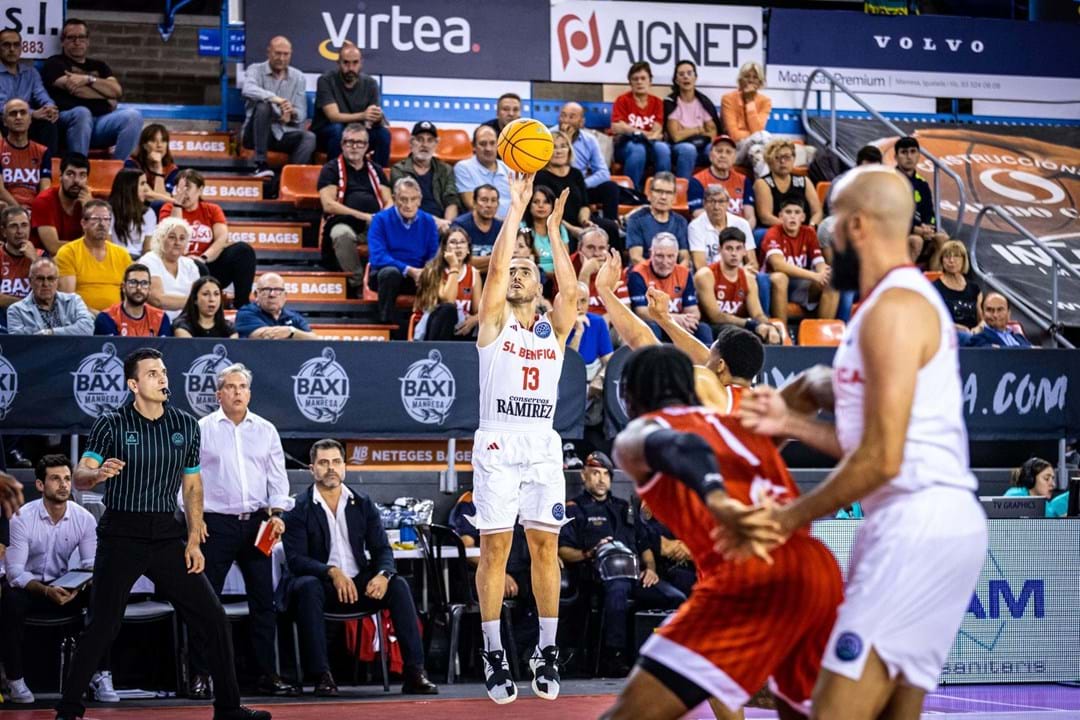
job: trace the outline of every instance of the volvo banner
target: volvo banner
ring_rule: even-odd
[[[138,347],[151,346],[163,352],[170,380],[172,404],[201,418],[217,409],[215,373],[235,362],[243,363],[254,372],[251,409],[274,424],[287,437],[387,438],[468,437],[477,428],[479,400],[478,355],[472,343],[430,343],[276,342],[272,341],[94,337],[3,336],[0,340],[0,430],[6,433],[87,433],[97,417],[131,400],[123,375],[123,357]],[[573,351],[566,353],[556,409],[522,403],[521,410],[544,418],[551,413],[555,429],[565,437],[582,437],[586,395],[585,368],[580,355]]]

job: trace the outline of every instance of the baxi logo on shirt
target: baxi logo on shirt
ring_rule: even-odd
[[[223,344],[216,344],[211,353],[205,354],[196,358],[184,374],[184,386],[186,398],[191,409],[198,417],[203,417],[218,409],[219,405],[216,394],[217,373],[233,363],[227,356],[227,350]]]
[[[104,343],[101,352],[87,355],[79,363],[76,370],[72,372],[73,380],[73,394],[80,409],[86,414],[95,419],[104,413],[118,409],[128,400],[129,391],[125,384],[123,362],[116,356],[116,347],[111,343]]]
[[[2,354],[2,348],[0,348],[0,420],[4,419],[11,408],[18,391],[18,373],[14,367]]]
[[[325,347],[320,355],[305,361],[294,377],[294,398],[298,408],[305,418],[314,422],[325,423],[336,423],[340,418],[349,399],[349,378],[343,367],[337,361],[333,348]]]
[[[405,410],[412,419],[425,424],[441,424],[445,422],[456,398],[456,383],[453,373],[442,361],[441,353],[437,350],[431,350],[426,359],[419,360],[411,364],[400,379],[401,383],[401,400]]]

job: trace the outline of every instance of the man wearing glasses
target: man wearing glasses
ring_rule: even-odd
[[[318,178],[317,185],[321,205],[324,215],[323,262],[333,270],[338,266],[350,275],[348,282],[350,294],[358,293],[361,287],[363,274],[357,246],[367,243],[367,232],[373,215],[393,204],[390,189],[382,168],[368,158],[369,132],[362,123],[350,123],[343,130],[340,156],[324,165]]]
[[[70,17],[64,22],[61,32],[62,53],[51,57],[46,61],[42,72],[44,83],[60,111],[59,124],[66,134],[67,146],[70,151],[86,155],[90,148],[113,148],[113,158],[126,159],[136,147],[143,123],[141,112],[132,108],[117,109],[117,104],[123,94],[122,87],[106,63],[86,57],[89,47],[89,31],[85,21]]]
[[[250,303],[241,308],[237,313],[235,321],[236,330],[241,338],[284,340],[294,339],[313,340],[319,337],[311,331],[306,319],[298,313],[285,308],[287,292],[283,278],[275,273],[265,273],[256,280],[256,298],[254,303]]]
[[[89,335],[93,333],[94,319],[81,297],[75,293],[57,292],[59,278],[57,266],[52,259],[44,257],[33,262],[30,269],[31,294],[10,306],[7,312],[9,334],[68,335]]]
[[[103,335],[131,337],[166,337],[172,335],[170,320],[163,310],[147,304],[150,291],[151,274],[148,267],[140,263],[132,263],[125,271],[121,294],[121,301],[111,306],[97,315],[94,326],[94,335]]]
[[[132,261],[125,247],[109,241],[112,224],[112,213],[110,205],[106,201],[94,199],[83,204],[82,228],[84,236],[64,245],[55,256],[60,277],[59,289],[64,292],[74,292],[80,295],[95,315],[113,305],[120,296],[120,290],[125,278],[125,272]]]
[[[676,198],[677,186],[675,176],[669,172],[658,172],[653,176],[651,188],[648,193],[649,206],[631,214],[626,220],[627,246],[631,267],[648,258],[648,251],[654,238],[661,233],[669,233],[675,237],[678,243],[678,262],[683,265],[689,265],[688,226],[686,219],[672,210]]]

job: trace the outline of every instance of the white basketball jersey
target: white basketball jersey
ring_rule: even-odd
[[[918,371],[900,474],[863,500],[864,507],[871,507],[898,493],[910,493],[936,486],[949,486],[975,491],[978,483],[969,468],[968,438],[964,421],[957,340],[952,319],[939,294],[917,268],[901,267],[890,271],[860,304],[858,311],[848,325],[833,360],[836,428],[839,442],[844,453],[849,453],[859,445],[864,428],[865,371],[859,343],[861,327],[871,307],[890,288],[903,288],[920,294],[933,306],[938,315],[940,327],[939,349],[929,362]],[[902,336],[895,339],[895,352],[906,352]]]
[[[563,352],[547,314],[538,316],[531,330],[521,325],[509,309],[504,326],[496,340],[486,347],[478,346],[480,374],[479,430],[506,430],[520,432],[552,428],[560,378],[563,364]]]

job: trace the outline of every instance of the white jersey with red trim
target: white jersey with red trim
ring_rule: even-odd
[[[563,352],[549,317],[545,314],[538,316],[530,329],[523,326],[508,309],[507,319],[502,330],[495,341],[484,347],[478,345],[480,377],[479,429],[494,430],[525,432],[552,428],[563,362]]]
[[[860,304],[858,311],[848,325],[833,360],[836,428],[839,442],[844,454],[849,453],[859,445],[864,430],[865,372],[860,346],[861,327],[874,303],[889,289],[902,288],[920,294],[934,307],[939,319],[939,348],[927,364],[918,371],[900,474],[863,500],[864,509],[879,505],[898,494],[907,494],[937,486],[953,487],[973,491],[977,490],[977,481],[969,469],[968,440],[964,419],[957,339],[952,319],[940,295],[916,267],[905,266],[892,269]],[[894,340],[895,352],[905,352],[904,337]]]

